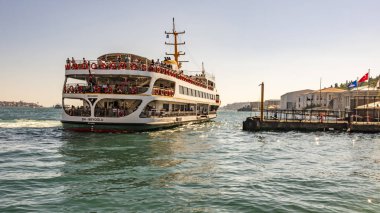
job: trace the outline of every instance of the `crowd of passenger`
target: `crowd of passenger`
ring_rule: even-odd
[[[164,74],[171,75],[175,77],[193,84],[212,90],[214,89],[214,85],[207,85],[207,80],[204,79],[205,75],[204,73],[198,75],[192,76],[184,75],[182,70],[178,71],[173,70],[173,66],[169,63],[164,63],[168,61],[172,61],[170,57],[165,57],[164,61],[158,59],[155,61],[154,59],[142,61],[142,60],[138,58],[132,59],[131,55],[126,55],[123,61],[121,55],[117,55],[116,60],[104,60],[98,59],[96,62],[87,60],[84,58],[78,61],[73,58],[75,57],[67,58],[66,61],[66,70],[73,69],[109,69],[127,69],[149,71],[157,71],[159,67],[160,69],[164,68],[170,71]]]
[[[147,66],[153,67],[153,66],[170,69],[173,69],[173,66],[164,62],[168,60],[171,60],[170,57],[165,57],[164,61],[160,61],[158,58],[156,61],[153,59],[149,61],[148,60],[144,61],[140,59],[132,59],[130,55],[127,55],[123,61],[120,55],[116,57],[116,61],[108,60],[104,60],[98,59],[96,62],[87,60],[84,58],[81,60],[75,60],[74,57],[66,59],[66,69],[99,69],[97,68],[106,69],[130,69],[134,67],[137,69],[143,69],[147,70]]]
[[[78,116],[87,117],[91,116],[91,110],[89,106],[79,106],[75,107],[73,104],[71,107],[65,107],[65,111],[68,115],[73,116]]]
[[[75,86],[71,85],[66,85],[64,88],[64,93],[96,93],[117,94],[140,94],[146,92],[148,89],[148,87],[144,87],[130,86],[116,84],[114,85],[107,84],[97,85],[98,84],[92,85],[82,85],[76,84]]]

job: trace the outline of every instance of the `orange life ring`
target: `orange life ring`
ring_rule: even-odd
[[[137,69],[137,65],[133,63],[129,66],[131,66],[131,70],[136,70]]]
[[[146,64],[142,64],[142,68],[141,69],[142,71],[146,71],[147,67]]]

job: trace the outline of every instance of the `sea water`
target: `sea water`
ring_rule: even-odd
[[[312,133],[290,132],[264,132],[254,133],[242,131],[242,122],[250,113],[220,111],[215,121],[199,124],[191,124],[161,131],[126,134],[110,134],[80,133],[64,131],[59,121],[61,110],[57,109],[0,108],[0,212],[200,212],[380,212],[380,136],[376,134],[351,134],[339,132],[318,132]]]

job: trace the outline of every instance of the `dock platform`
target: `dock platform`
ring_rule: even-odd
[[[280,111],[267,111],[267,115],[262,119],[256,116],[251,117],[247,117],[245,121],[243,121],[243,130],[248,131],[302,131],[306,132],[317,131],[340,131],[351,132],[374,133],[380,133],[380,121],[359,120],[357,119],[349,113],[345,112],[339,114],[335,112],[317,111],[305,113],[305,111],[293,111],[288,112]]]

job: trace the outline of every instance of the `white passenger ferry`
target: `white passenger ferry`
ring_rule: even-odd
[[[166,55],[174,56],[174,61],[169,56],[160,62],[133,54],[125,53],[113,53],[102,55],[94,61],[85,59],[81,60],[67,59],[65,69],[65,82],[63,87],[62,102],[63,109],[61,121],[65,129],[77,131],[106,132],[130,132],[150,130],[172,127],[191,122],[203,122],[215,118],[218,107],[221,103],[219,95],[216,89],[214,76],[207,74],[202,66],[202,72],[189,72],[183,71],[179,57],[185,54],[178,50],[178,45],[185,45],[178,42],[178,35],[186,33],[176,31],[173,18],[173,30],[164,33],[174,38],[174,42],[165,44],[174,46],[174,53]]]

